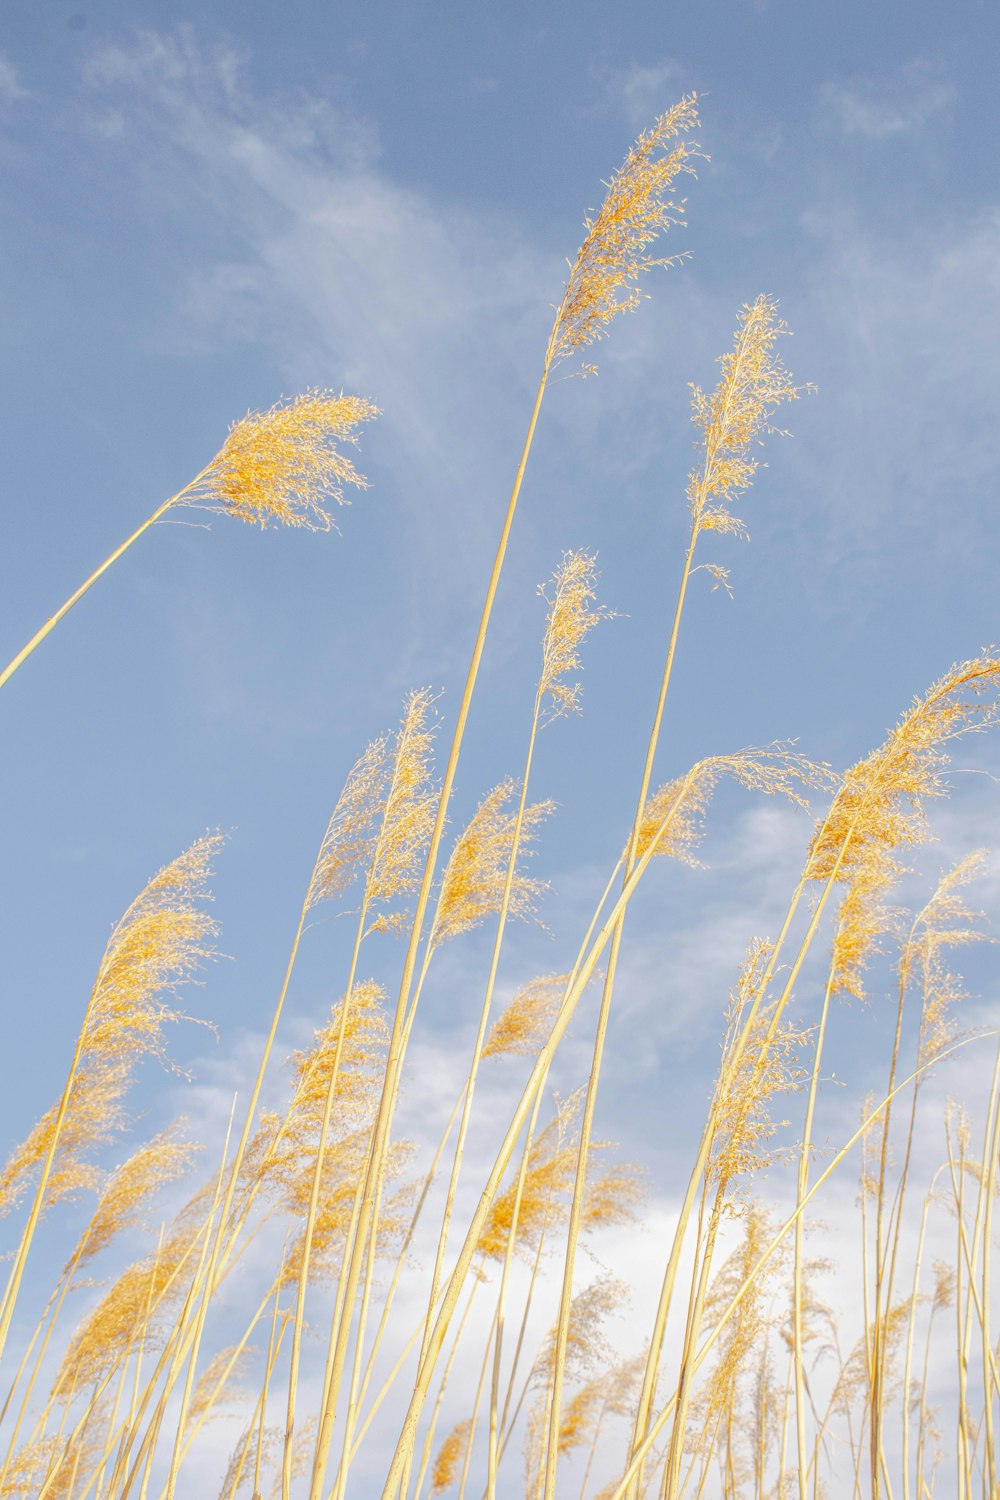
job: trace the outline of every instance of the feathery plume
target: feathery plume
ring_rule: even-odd
[[[577,1150],[571,1137],[582,1100],[579,1091],[561,1103],[554,1118],[534,1140],[528,1154],[517,1221],[515,1249],[522,1252],[537,1248],[542,1235],[565,1217],[565,1206],[560,1197],[571,1189],[575,1176]],[[517,1194],[517,1181],[495,1199],[476,1248],[485,1258],[500,1261],[504,1259],[511,1231]]]
[[[140,1148],[112,1174],[103,1191],[95,1211],[70,1262],[78,1269],[92,1260],[123,1230],[138,1223],[149,1200],[161,1186],[182,1176],[199,1147],[174,1139],[175,1125],[156,1136]]]
[[[642,1167],[634,1164],[619,1164],[594,1177],[588,1179],[585,1186],[581,1220],[581,1226],[584,1231],[636,1222],[638,1217],[637,1211],[646,1199],[646,1172]]]
[[[553,333],[553,359],[570,356],[602,336],[615,315],[635,309],[642,297],[635,286],[641,275],[654,267],[676,264],[681,257],[655,257],[647,252],[658,236],[674,225],[683,225],[684,200],[673,197],[676,180],[683,172],[694,176],[692,160],[700,154],[696,145],[681,138],[698,124],[695,95],[683,98],[639,136],[622,166],[607,185],[607,197],[595,218],[585,218],[586,236],[571,270]]]
[[[378,415],[378,408],[363,398],[313,389],[261,412],[251,412],[234,423],[223,446],[185,498],[185,504],[211,500],[238,519],[265,527],[269,523],[327,530],[332,523],[324,502],[345,503],[344,485],[367,488],[367,482],[336,444],[357,442],[355,428]]]
[[[752,747],[728,756],[711,757],[698,762],[687,774],[664,785],[647,799],[638,835],[636,857],[641,858],[655,841],[655,856],[667,855],[689,864],[698,864],[692,853],[701,837],[704,814],[710,797],[723,776],[730,776],[748,790],[783,796],[798,806],[807,806],[801,789],[825,784],[828,774],[825,768],[811,762],[781,742],[759,748]]]
[[[465,1457],[472,1434],[473,1423],[471,1418],[467,1418],[455,1426],[442,1443],[435,1460],[432,1471],[431,1495],[441,1494],[452,1486],[458,1476],[460,1466],[464,1463]]]
[[[231,1454],[217,1500],[234,1500],[239,1490],[251,1483],[253,1466],[250,1460],[251,1445],[255,1445],[256,1429],[252,1424],[244,1429]],[[283,1436],[281,1429],[265,1427],[261,1434],[262,1455],[270,1455]]]
[[[212,872],[212,860],[223,842],[223,835],[205,835],[153,877],[117,924],[102,959],[83,1029],[84,1054],[89,1058],[138,1060],[140,1056],[164,1057],[164,1025],[185,1018],[165,1001],[203,960],[216,956],[210,942],[218,930],[214,920],[196,904],[211,897],[205,886]]]
[[[628,1287],[621,1281],[607,1274],[602,1274],[589,1286],[575,1296],[571,1304],[565,1363],[566,1374],[571,1379],[582,1378],[599,1365],[612,1362],[613,1354],[602,1326],[607,1317],[628,1301]],[[532,1371],[533,1378],[549,1383],[552,1379],[555,1354],[557,1328],[555,1324],[550,1330]]]
[[[736,494],[750,486],[759,464],[748,455],[751,448],[768,429],[771,416],[782,402],[796,398],[801,392],[792,383],[774,349],[778,338],[789,333],[785,324],[776,317],[776,303],[764,295],[741,310],[732,350],[719,359],[723,376],[710,396],[697,385],[691,385],[693,419],[704,454],[703,466],[691,473],[687,492],[693,522],[697,532],[712,530],[742,534],[743,524],[728,508]]]
[[[491,1029],[482,1053],[483,1057],[511,1055],[534,1056],[550,1029],[569,978],[568,974],[542,976],[534,979],[522,988],[498,1018]]]
[[[935,1287],[932,1299],[934,1308],[941,1309],[946,1309],[953,1305],[957,1280],[955,1270],[944,1262],[935,1259],[933,1266],[935,1281]]]
[[[734,1412],[737,1401],[737,1383],[746,1366],[751,1349],[766,1325],[764,1307],[767,1289],[780,1264],[778,1256],[773,1258],[757,1273],[728,1323],[718,1347],[718,1353],[707,1390],[709,1416],[721,1411]],[[750,1276],[771,1235],[772,1229],[766,1212],[757,1204],[750,1204],[743,1218],[743,1234],[740,1244],[719,1269],[706,1299],[706,1315],[717,1316],[728,1308],[733,1298]]]
[[[883,745],[847,771],[830,811],[813,840],[806,873],[809,879],[826,880],[836,869],[838,881],[851,880],[875,847],[887,861],[884,868],[899,871],[895,851],[921,843],[925,836],[924,805],[928,798],[944,795],[946,788],[942,773],[948,759],[943,747],[962,734],[984,730],[1000,718],[1000,657],[988,649],[975,658],[955,665],[920,698],[916,698]]]
[[[39,1166],[46,1176],[42,1207],[81,1187],[98,1187],[101,1177],[83,1158],[85,1152],[103,1143],[122,1122],[122,1100],[136,1063],[144,1056],[165,1057],[164,1026],[184,1018],[167,1000],[190,977],[200,962],[215,955],[210,943],[218,928],[197,902],[211,898],[205,887],[222,836],[208,834],[154,875],[117,924],[103,955],[81,1029],[78,1048],[62,1100],[50,1109],[0,1171],[0,1213],[15,1204],[31,1172]]]
[[[901,913],[886,902],[886,895],[897,874],[897,868],[881,845],[872,844],[865,862],[860,864],[839,906],[831,957],[830,988],[832,994],[849,994],[861,1001],[865,1000],[864,971],[871,958],[881,950],[883,937],[898,931]]]
[[[443,876],[440,897],[428,944],[432,947],[450,940],[476,926],[500,908],[517,817],[503,810],[515,793],[516,783],[509,777],[485,796],[470,822],[456,842]],[[510,916],[519,917],[529,916],[537,899],[546,888],[546,884],[515,871],[509,904]],[[545,801],[525,807],[518,853],[532,842],[537,824],[554,810],[554,802]]]
[[[603,1386],[608,1411],[612,1414],[621,1417],[630,1417],[633,1413],[636,1398],[638,1394],[646,1361],[645,1355],[641,1354],[616,1364],[603,1375]]]
[[[124,1125],[122,1100],[128,1084],[129,1070],[122,1059],[94,1061],[79,1069],[74,1080],[70,1104],[56,1136],[59,1108],[53,1105],[9,1157],[0,1172],[0,1217],[14,1209],[36,1170],[46,1161],[55,1140],[55,1152],[44,1195],[43,1210],[82,1191],[99,1191],[102,1178],[98,1166],[86,1158],[108,1143],[113,1133]]]
[[[592,1369],[611,1360],[611,1348],[601,1326],[608,1315],[628,1299],[628,1290],[624,1283],[608,1275],[602,1275],[574,1298],[571,1302],[564,1372],[569,1380],[582,1380]],[[531,1379],[540,1385],[539,1394],[529,1411],[524,1447],[526,1482],[525,1495],[532,1498],[541,1492],[548,1433],[558,1327],[557,1323],[549,1331],[531,1372]],[[594,1382],[582,1388],[560,1413],[558,1451],[564,1454],[584,1441],[592,1427],[600,1399]]]
[[[188,1413],[188,1422],[193,1423],[222,1405],[241,1398],[243,1394],[239,1383],[255,1352],[251,1346],[245,1346],[236,1356],[236,1346],[230,1346],[218,1352],[209,1362],[195,1384]]]
[[[613,618],[615,613],[603,606],[596,606],[596,557],[583,551],[567,552],[549,583],[539,586],[539,592],[549,605],[543,648],[543,663],[538,695],[550,700],[550,718],[579,710],[580,683],[569,684],[564,679],[582,668],[579,648],[587,633],[603,620]]]
[[[320,1280],[336,1273],[352,1219],[358,1181],[365,1168],[370,1149],[370,1127],[366,1126],[343,1139],[328,1144],[324,1153],[319,1205],[309,1245],[309,1275],[311,1280]],[[376,1251],[380,1255],[390,1254],[407,1228],[406,1208],[412,1195],[412,1184],[406,1184],[395,1194],[387,1194],[380,1215]],[[297,1223],[305,1222],[309,1203],[315,1162],[314,1155],[305,1166],[300,1165],[291,1177],[281,1203]],[[385,1179],[388,1185],[401,1175],[413,1154],[410,1142],[392,1142],[386,1158]],[[282,1284],[296,1284],[300,1274],[305,1249],[304,1230],[289,1248],[282,1270]]]
[[[900,976],[904,985],[915,968],[920,974],[923,992],[917,1065],[925,1068],[955,1040],[954,1010],[965,994],[958,976],[948,970],[943,960],[942,949],[988,939],[978,926],[983,914],[971,910],[964,899],[963,887],[982,873],[988,856],[986,850],[976,850],[967,855],[943,876],[931,897],[917,917],[900,956]]]
[[[420,689],[407,696],[402,722],[395,736],[384,735],[371,742],[351,772],[326,831],[310,887],[308,906],[339,896],[360,875],[365,881],[365,907],[389,905],[414,889],[419,877],[420,862],[432,829],[436,797],[430,765],[434,728],[428,721],[434,697],[428,689]],[[405,921],[405,913],[381,914],[374,921],[372,927],[391,930]]]
[[[829,811],[813,838],[806,867],[806,879],[826,881],[832,876],[848,887],[841,905],[834,977],[837,986],[857,994],[861,992],[861,970],[882,932],[891,929],[895,918],[885,904],[884,895],[905,869],[898,851],[920,844],[926,838],[925,801],[947,792],[942,773],[948,758],[943,747],[962,734],[983,730],[1000,718],[1000,657],[988,649],[975,658],[955,665],[921,698],[917,698],[882,745],[846,773]]]
[[[334,1065],[339,1054],[334,1100],[340,1107],[336,1123],[341,1129],[352,1123],[355,1127],[371,1113],[377,1094],[384,1052],[388,1042],[388,1029],[384,1016],[385,991],[374,980],[354,984],[352,991],[333,1007],[329,1021],[316,1032],[310,1049],[296,1052],[291,1060],[296,1085],[285,1123],[290,1155],[301,1165],[302,1156],[316,1152]]]
[[[66,1350],[52,1389],[56,1397],[69,1397],[79,1388],[93,1385],[142,1339],[146,1341],[156,1336],[157,1318],[186,1294],[197,1257],[192,1251],[204,1227],[206,1188],[202,1189],[181,1211],[161,1246],[151,1255],[126,1268],[76,1330]]]
[[[70,1500],[98,1460],[104,1440],[100,1431],[102,1419],[106,1422],[106,1409],[102,1403],[94,1412],[81,1433],[68,1441],[58,1434],[43,1436],[27,1444],[6,1463],[4,1477],[0,1484],[0,1495],[30,1500],[45,1488],[46,1500]]]
[[[561,1456],[580,1446],[593,1436],[595,1424],[604,1406],[603,1374],[585,1383],[571,1398],[562,1411],[558,1437],[558,1451]]]
[[[759,1004],[750,1033],[745,1038],[743,1018],[758,997],[773,949],[768,942],[756,938],[749,946],[727,1013],[727,1030],[722,1063],[713,1101],[714,1137],[707,1172],[708,1181],[724,1183],[765,1170],[775,1158],[775,1150],[767,1145],[779,1126],[770,1116],[771,1101],[778,1095],[798,1087],[806,1073],[799,1060],[806,1035],[788,1024],[776,1027],[772,1036],[773,1005]],[[738,1041],[742,1042],[734,1068],[729,1060]]]

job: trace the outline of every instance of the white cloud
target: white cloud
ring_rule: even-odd
[[[378,440],[404,496],[410,571],[447,569],[451,605],[464,582],[476,593],[479,571],[463,566],[465,553],[478,555],[514,463],[510,438],[526,422],[532,394],[524,380],[544,346],[548,304],[558,292],[562,269],[521,242],[514,228],[402,187],[380,168],[373,129],[319,99],[269,100],[253,97],[243,83],[241,54],[230,48],[202,49],[188,27],[167,36],[144,33],[135,47],[106,49],[93,56],[86,73],[96,102],[94,126],[119,143],[123,164],[160,211],[176,212],[195,236],[200,216],[205,233],[197,256],[187,260],[180,303],[164,323],[163,340],[187,350],[255,342],[272,349],[292,387],[316,383],[316,371],[330,372],[325,383],[362,390],[384,410]],[[447,563],[441,561],[442,527],[454,517],[455,495],[466,495],[461,529],[449,526]]]
[[[9,106],[24,98],[28,97],[28,91],[20,85],[14,67],[6,57],[0,54],[0,105]]]
[[[860,78],[845,82],[828,82],[821,91],[821,104],[824,111],[845,134],[880,140],[918,130],[948,111],[957,98],[955,85],[940,76],[938,69],[920,59],[903,66],[893,77],[880,79]]]
[[[619,106],[629,124],[637,131],[646,128],[684,92],[689,91],[684,68],[674,59],[666,59],[657,64],[636,64],[622,70],[610,73],[605,84],[605,97]]]
[[[920,233],[879,231],[866,224],[854,206],[827,203],[802,220],[815,254],[807,274],[804,326],[797,328],[796,369],[819,383],[819,400],[794,421],[799,436],[809,423],[808,438],[787,447],[782,457],[800,501],[789,505],[786,522],[816,557],[816,500],[822,503],[827,576],[838,578],[838,588],[817,594],[816,606],[866,612],[868,589],[882,581],[894,589],[912,560],[927,563],[927,538],[933,534],[936,564],[974,568],[992,532],[995,509],[991,499],[1000,469],[1000,429],[995,419],[995,395],[1000,372],[1000,212],[994,207],[958,222],[925,224]]]

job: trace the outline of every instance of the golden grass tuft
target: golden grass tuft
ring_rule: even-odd
[[[328,530],[332,523],[326,503],[345,504],[344,485],[366,488],[367,482],[337,445],[357,442],[356,428],[378,415],[378,408],[363,398],[314,389],[278,403],[263,412],[251,412],[234,423],[225,442],[201,478],[190,498],[214,501],[239,520],[264,526],[275,524]]]
[[[516,783],[509,777],[485,795],[465,830],[459,835],[443,874],[439,899],[429,941],[432,948],[457,937],[482,923],[489,915],[500,910],[517,823],[516,814],[504,810],[516,793]],[[509,914],[514,917],[530,916],[546,884],[515,870],[509,897]],[[518,846],[523,852],[532,841],[538,824],[554,810],[554,803],[548,800],[525,807]]]
[[[607,185],[607,195],[595,218],[585,218],[586,235],[570,273],[553,336],[555,357],[572,355],[603,336],[614,317],[637,307],[641,299],[635,283],[650,269],[675,263],[678,257],[656,257],[648,253],[650,245],[671,226],[683,223],[684,200],[674,196],[677,179],[683,174],[693,174],[693,162],[700,154],[697,146],[682,138],[699,123],[694,94],[679,101],[639,136],[622,165]]]
[[[548,584],[538,587],[549,606],[543,648],[543,665],[539,685],[539,696],[549,698],[551,717],[579,711],[580,683],[566,683],[565,678],[581,669],[580,647],[587,634],[603,620],[613,618],[613,611],[596,604],[596,557],[583,551],[566,553]]]
[[[467,1418],[455,1426],[441,1444],[433,1466],[430,1493],[434,1495],[440,1494],[451,1488],[459,1476],[459,1469],[464,1460],[471,1440],[473,1427],[472,1418]]]
[[[563,974],[542,976],[532,980],[520,990],[494,1023],[483,1048],[483,1057],[512,1055],[533,1056],[550,1028],[570,976]]]
[[[521,775],[491,789],[444,859],[442,841],[455,791],[467,798],[463,740],[535,427],[553,365],[584,350],[637,302],[660,234],[683,221],[678,187],[700,153],[688,137],[698,118],[690,95],[638,138],[587,230],[554,322],[439,785],[433,765],[437,697],[427,687],[407,695],[397,728],[371,740],[349,773],[320,839],[254,1084],[233,1105],[224,1147],[178,1214],[158,1227],[153,1197],[187,1171],[194,1147],[163,1131],[108,1172],[105,1148],[128,1127],[127,1092],[143,1059],[165,1060],[179,990],[215,952],[216,927],[205,906],[219,835],[207,835],[154,876],[111,931],[60,1097],[0,1168],[0,1213],[14,1213],[33,1187],[0,1309],[0,1349],[25,1335],[0,1414],[0,1495],[34,1500],[176,1500],[203,1491],[226,1500],[342,1500],[369,1491],[402,1500],[446,1493],[495,1500],[518,1489],[510,1456],[524,1442],[526,1499],[819,1500],[824,1494],[931,1499],[945,1442],[960,1497],[1000,1496],[1000,1380],[994,1276],[1000,1149],[1000,1049],[977,1110],[948,1104],[937,1173],[927,1163],[924,1079],[977,1037],[961,1028],[965,991],[951,954],[986,936],[967,889],[986,867],[981,851],[957,860],[912,917],[897,903],[908,854],[927,837],[926,804],[947,791],[944,770],[953,740],[1000,720],[1000,656],[991,649],[953,667],[909,708],[882,744],[837,780],[786,742],[701,759],[654,790],[653,768],[698,728],[664,726],[688,583],[699,567],[725,585],[726,569],[693,559],[703,533],[742,534],[735,504],[757,475],[757,450],[781,405],[801,394],[779,357],[786,330],[769,296],[743,305],[714,390],[691,389],[698,462],[686,479],[690,524],[676,598],[661,623],[666,646],[631,825],[592,830],[590,812],[621,805],[619,785],[599,787],[576,831],[620,854],[556,972],[514,987],[523,967],[508,917],[531,917],[547,884],[524,869],[552,800],[528,801],[533,778],[566,769],[539,749],[541,724],[579,709],[582,645],[609,610],[597,602],[595,555],[567,550],[542,592],[548,610]],[[642,952],[619,961],[634,898],[660,855],[693,865],[711,800],[724,781],[805,809],[814,792],[830,793],[775,935],[749,943],[726,1013],[719,1068],[702,1121],[688,1120],[701,1021],[665,1036],[642,1012],[649,973],[668,999],[699,927],[685,907],[650,965]],[[311,391],[236,423],[215,460],[111,555],[0,676],[0,686],[110,564],[173,506],[202,501],[248,522],[322,529],[361,477],[343,451],[376,409],[361,398]],[[664,1095],[668,1137],[652,1143],[669,1166],[643,1260],[669,1220],[655,1300],[636,1308],[641,1352],[627,1358],[609,1321],[628,1295],[613,1262],[636,1254],[647,1180],[639,1166],[609,1161],[595,1134],[605,1044],[640,1133],[648,1128],[638,1090],[646,1074]],[[836,1314],[823,1281],[831,1267],[805,1251],[815,1196],[849,1159],[860,1180],[853,1226],[845,1197],[837,1235],[852,1233],[858,1295]],[[889,1065],[848,1138],[829,1092],[830,1055],[865,1081],[877,1060],[834,995],[862,997],[889,987],[895,1014],[865,1016],[866,1038],[884,1027]],[[43,1213],[89,1192],[94,1202],[58,1216],[72,1250],[46,1303],[23,1273]],[[268,1074],[287,998],[301,1007],[298,1027],[284,1095]],[[416,1014],[425,993],[457,1037],[475,1037],[465,1061],[440,1057],[443,1027]],[[493,917],[491,941],[437,951]],[[318,951],[307,975],[296,966],[303,934],[315,927]],[[20,1292],[38,1304],[34,1330],[13,1319]],[[525,1066],[479,1076],[481,1058],[524,1058]],[[596,975],[604,979],[596,1016],[585,1001]],[[762,1180],[786,1168],[768,1206]],[[495,990],[514,997],[493,1021]],[[405,934],[405,957],[382,938]]]

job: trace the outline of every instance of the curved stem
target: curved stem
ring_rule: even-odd
[[[403,1030],[424,920],[464,734],[517,504],[554,353],[551,337],[491,572],[444,776],[432,837],[414,913],[375,1128],[358,1224],[348,1253],[345,1310],[353,1307],[361,1274],[367,1238],[375,1235],[376,1197],[382,1162],[387,1146],[403,1053]],[[320,1418],[310,1490],[310,1500],[321,1500],[334,1420],[352,1320],[345,1313],[328,1363],[327,1392]]]
[[[175,504],[195,487],[206,474],[206,468],[183,489],[163,503],[93,571],[65,602],[32,637],[0,674],[1,688],[82,597],[121,556]]]

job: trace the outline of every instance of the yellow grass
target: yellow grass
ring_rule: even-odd
[[[516,920],[533,920],[546,892],[546,818],[558,798],[537,797],[541,732],[583,709],[582,678],[592,629],[615,613],[603,600],[595,557],[567,550],[540,591],[547,612],[527,689],[522,762],[490,790],[468,787],[472,818],[449,831],[451,796],[467,769],[461,752],[542,400],[556,366],[579,355],[637,307],[649,272],[682,258],[662,253],[662,234],[683,224],[679,183],[701,154],[688,133],[698,124],[694,97],[682,99],[639,137],[586,221],[541,360],[541,376],[501,527],[464,686],[452,718],[425,687],[406,696],[398,728],[369,741],[348,773],[289,901],[293,939],[251,1087],[172,1218],[157,1195],[190,1175],[191,1124],[132,1145],[115,1167],[109,1145],[129,1131],[133,1079],[141,1058],[164,1059],[182,988],[214,953],[215,924],[205,910],[220,840],[209,834],[154,876],[112,930],[57,1099],[0,1168],[0,1210],[9,1217],[10,1272],[1,1307],[0,1497],[604,1497],[604,1500],[995,1499],[1000,1356],[991,1272],[1000,1181],[1000,1048],[986,1096],[954,1107],[933,1180],[919,1157],[929,1071],[996,1046],[962,1032],[955,950],[984,936],[968,894],[985,858],[971,851],[905,914],[899,882],[927,830],[927,804],[948,792],[943,778],[952,743],[1000,717],[1000,657],[989,649],[955,665],[917,699],[875,750],[839,777],[788,744],[719,750],[686,767],[676,763],[669,693],[697,573],[728,583],[727,539],[744,534],[736,512],[757,476],[759,448],[780,408],[800,394],[778,355],[784,333],[773,298],[749,300],[710,391],[693,385],[694,469],[672,478],[686,532],[675,592],[662,614],[663,657],[648,691],[652,726],[645,744],[621,748],[633,813],[606,847],[622,850],[580,932],[558,933],[559,968],[515,987],[509,962]],[[742,795],[821,804],[776,937],[748,935],[728,1003],[716,996],[721,1055],[702,1120],[682,1122],[691,1147],[681,1174],[653,1182],[594,1133],[608,1031],[618,1014],[626,915],[668,860],[692,864],[723,781]],[[345,487],[365,484],[343,449],[377,411],[367,399],[313,390],[236,422],[215,458],[97,569],[0,675],[1,685],[102,573],[173,506],[205,504],[254,524],[325,529]],[[824,1084],[832,1032],[850,1045],[854,1019],[837,998],[872,1004],[891,966],[891,1034],[879,1093],[856,1126],[832,1126]],[[274,1067],[279,1028],[295,999],[297,955],[326,914],[348,916],[348,957],[311,1041]],[[453,989],[456,1047],[439,1084],[441,1113],[413,1143],[399,1137],[398,1107],[430,1036],[422,1002],[442,974]],[[810,1252],[827,1185],[859,1173],[857,1210],[840,1234],[852,1236],[861,1281],[854,1322],[825,1302],[827,1271]],[[652,1192],[661,1234],[642,1241],[656,1263],[624,1348],[616,1318]],[[71,1198],[92,1195],[54,1288],[42,1286],[36,1240],[59,1242]],[[481,972],[456,986],[449,959],[485,932]],[[678,1089],[683,1060],[665,1057],[654,1086]],[[15,1349],[15,1310],[31,1303],[28,1333]],[[563,1044],[573,1022],[590,1062]],[[148,1235],[146,1252],[129,1260],[120,1246]],[[395,994],[361,974],[392,972]],[[648,1040],[625,1019],[637,1058]],[[448,746],[435,769],[440,715]],[[554,1067],[571,1090],[550,1095]],[[928,1246],[948,1242],[947,1261],[933,1260]]]

